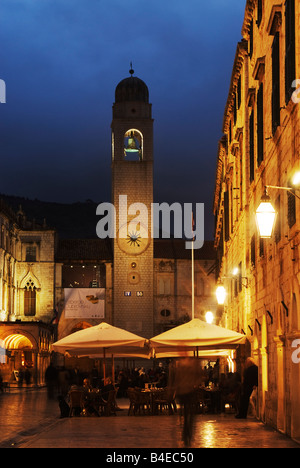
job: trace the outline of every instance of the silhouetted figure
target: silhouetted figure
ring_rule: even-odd
[[[239,412],[236,418],[239,419],[246,419],[247,415],[250,397],[252,392],[254,388],[258,386],[258,368],[255,364],[254,360],[251,358],[247,358],[245,367],[244,376],[242,387],[242,392]]]
[[[190,446],[193,435],[193,430],[194,414],[196,410],[193,404],[194,400],[194,391],[200,386],[202,378],[201,362],[196,358],[186,358],[177,361],[170,367],[169,386],[175,389],[176,395],[183,410],[184,420],[183,431],[182,435],[184,444],[186,447]]]
[[[48,393],[48,397],[49,399],[53,399],[55,390],[57,388],[58,378],[58,374],[56,369],[53,364],[54,363],[50,363],[50,364],[46,370],[45,375],[45,379],[47,387]]]

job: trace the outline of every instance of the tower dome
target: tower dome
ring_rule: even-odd
[[[134,70],[131,68],[130,72],[131,76],[122,80],[117,86],[115,92],[115,101],[116,103],[120,102],[137,101],[148,103],[149,101],[149,91],[147,85],[140,79],[136,77],[133,77]]]

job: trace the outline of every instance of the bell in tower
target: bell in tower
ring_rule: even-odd
[[[133,130],[129,130],[125,135],[124,142],[124,156],[126,157],[131,156],[135,157],[136,155],[140,160],[142,157],[141,136],[139,132]]]

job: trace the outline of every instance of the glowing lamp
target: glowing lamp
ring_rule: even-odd
[[[257,225],[259,232],[261,238],[271,238],[276,218],[276,212],[271,203],[271,200],[265,191],[265,194],[261,197],[261,202],[259,206],[256,211],[256,219]]]
[[[205,316],[206,321],[208,324],[212,324],[214,320],[214,314],[210,311],[208,311]]]
[[[216,290],[216,293],[217,301],[219,305],[223,305],[225,303],[226,295],[226,291],[224,287],[225,286],[219,285]]]
[[[298,172],[295,172],[292,179],[292,183],[294,187],[299,187],[300,185],[300,171],[296,171]]]

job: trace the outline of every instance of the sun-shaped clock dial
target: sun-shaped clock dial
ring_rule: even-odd
[[[128,233],[127,236],[127,243],[131,246],[133,246],[140,247],[142,238],[141,237],[139,232],[135,231],[136,232]]]

